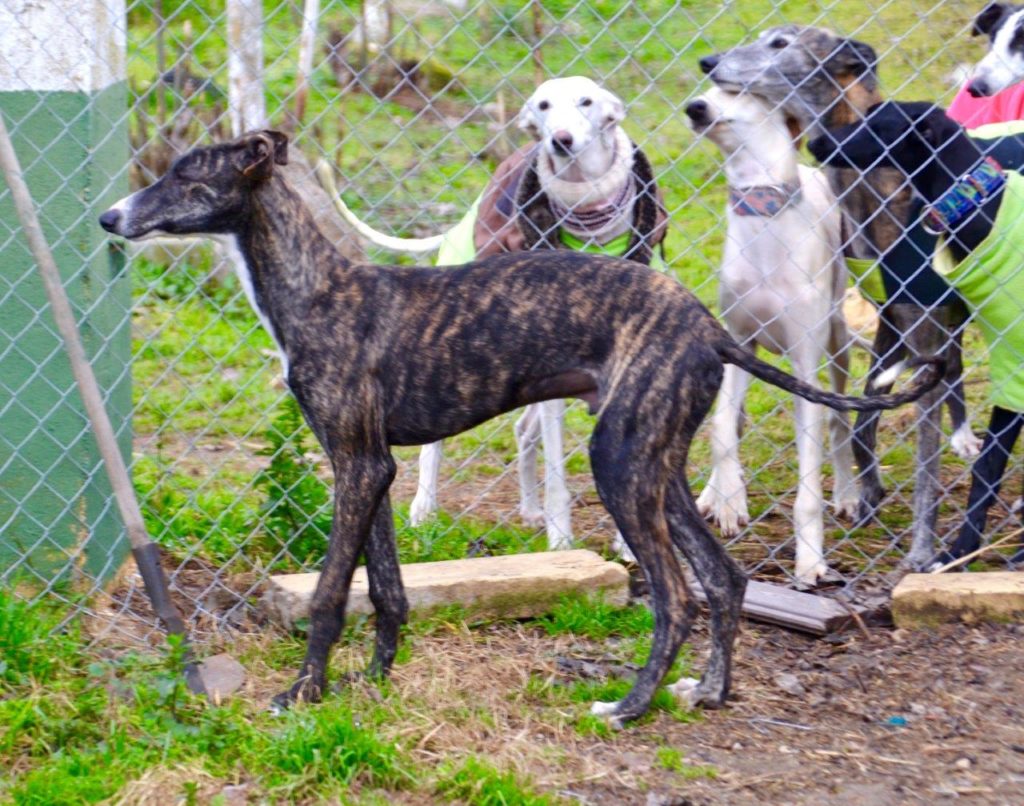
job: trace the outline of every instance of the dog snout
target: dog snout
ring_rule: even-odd
[[[99,218],[99,222],[102,228],[108,232],[113,234],[117,234],[122,220],[122,212],[115,208],[103,212]]]
[[[719,63],[720,59],[720,55],[712,55],[710,56],[704,57],[699,60],[699,66],[702,72],[706,75],[710,75],[711,73]]]
[[[553,148],[560,153],[567,155],[571,154],[572,148],[574,141],[572,134],[565,130],[559,130],[554,132],[551,139]]]
[[[705,125],[710,122],[709,106],[706,101],[698,99],[692,102],[685,107],[685,113],[690,119],[695,124]]]
[[[969,82],[967,86],[967,91],[972,97],[977,98],[990,96],[992,94],[988,85],[984,79],[974,79]]]

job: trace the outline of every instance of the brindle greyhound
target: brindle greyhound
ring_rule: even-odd
[[[819,28],[788,25],[765,30],[756,41],[700,60],[701,69],[718,85],[733,92],[747,91],[768,99],[798,120],[809,138],[821,135],[828,129],[857,121],[869,107],[881,100],[875,69],[878,57],[869,45]],[[967,313],[962,302],[937,276],[928,280],[935,297],[925,303],[915,285],[889,292],[889,299],[879,308],[879,326],[873,346],[873,361],[868,377],[868,395],[885,389],[874,382],[882,372],[907,352],[926,355],[943,353],[948,361],[944,387],[921,399],[913,503],[913,539],[906,561],[911,567],[922,567],[931,559],[938,508],[938,478],[941,437],[941,400],[946,399],[954,425],[953,447],[961,456],[975,456],[981,446],[966,418],[962,378],[962,332]],[[832,167],[826,172],[844,211],[844,240],[847,257],[877,261],[902,239],[911,204],[911,191],[900,171],[883,166],[863,174],[853,169]],[[861,495],[856,521],[863,523],[874,517],[884,494],[876,456],[878,413],[866,411],[857,416],[854,432],[854,454],[861,472]],[[901,280],[925,278],[920,258],[912,254]]]
[[[696,610],[674,548],[686,555],[709,598],[713,639],[708,668],[697,686],[681,686],[690,702],[721,706],[730,687],[731,655],[746,579],[698,515],[683,471],[692,438],[717,394],[725,361],[807,399],[841,409],[889,408],[917,398],[940,381],[942,359],[929,357],[913,363],[930,365],[926,378],[904,393],[867,398],[841,396],[820,391],[761,361],[739,346],[695,296],[670,278],[634,262],[562,250],[514,253],[447,269],[358,265],[347,262],[321,233],[316,220],[276,167],[287,162],[287,138],[268,130],[186,153],[159,181],[119,202],[99,218],[107,231],[132,240],[155,234],[209,235],[228,244],[251,302],[281,349],[288,383],[333,466],[335,505],[330,541],[312,604],[307,654],[297,683],[274,700],[277,705],[319,700],[325,688],[328,653],[341,632],[351,577],[364,551],[378,630],[369,675],[384,675],[392,664],[408,607],[399,572],[388,489],[397,469],[388,446],[422,444],[456,434],[501,413],[544,399],[582,397],[598,417],[589,449],[597,490],[647,577],[656,619],[650,657],[623,701],[594,707],[618,723],[643,715],[689,631]]]

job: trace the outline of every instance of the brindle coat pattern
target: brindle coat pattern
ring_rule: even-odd
[[[397,560],[388,490],[396,470],[389,446],[421,444],[456,434],[500,413],[544,399],[578,396],[598,415],[589,451],[597,490],[647,577],[656,619],[651,655],[631,690],[610,715],[619,722],[641,716],[688,634],[695,611],[675,549],[686,555],[710,600],[713,640],[708,666],[691,699],[713,707],[723,703],[729,690],[731,655],[746,579],[698,515],[684,473],[690,442],[719,390],[724,362],[734,363],[761,378],[822,404],[853,409],[891,407],[912,399],[939,380],[936,369],[908,392],[867,399],[833,395],[803,384],[739,347],[698,299],[672,279],[633,262],[561,250],[510,254],[446,269],[356,265],[344,259],[322,235],[313,216],[274,166],[287,160],[286,139],[276,132],[263,132],[184,154],[161,180],[117,204],[99,219],[108,232],[135,239],[160,230],[172,234],[207,234],[233,241],[251,280],[253,301],[286,357],[288,383],[331,462],[334,475],[334,512],[329,545],[311,608],[307,654],[298,681],[275,702],[317,701],[324,693],[329,650],[340,636],[352,573],[364,552],[378,629],[369,673],[385,675],[395,658],[399,629],[408,612]]]
[[[858,122],[869,107],[881,101],[876,72],[877,57],[871,46],[817,27],[786,25],[765,30],[756,41],[700,60],[701,69],[717,84],[732,91],[750,91],[780,106],[802,124],[805,136],[819,137],[832,128]],[[919,356],[942,353],[948,362],[944,387],[921,399],[913,503],[913,539],[906,562],[912,567],[922,567],[932,556],[938,508],[938,475],[941,449],[940,404],[945,399],[956,430],[967,424],[962,377],[962,335],[967,311],[960,302],[926,309],[907,303],[890,303],[879,309],[879,326],[872,349],[874,358],[868,376],[868,395],[879,391],[872,382],[908,351]],[[853,169],[829,167],[826,174],[844,210],[844,240],[847,257],[876,260],[903,236],[913,194],[902,172],[885,166],[863,173]],[[884,494],[876,455],[878,412],[864,412],[857,417],[854,432],[854,454],[860,469],[861,494],[857,521],[863,523],[874,517]]]

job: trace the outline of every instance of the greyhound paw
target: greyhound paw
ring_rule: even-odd
[[[697,499],[697,508],[701,515],[717,525],[722,536],[727,538],[737,536],[743,527],[749,523],[745,492],[740,492],[731,496],[721,495],[715,487],[713,481],[709,481]]]
[[[823,560],[815,563],[809,569],[796,568],[794,576],[794,587],[798,590],[809,590],[825,583],[841,581],[842,577],[823,561]]]
[[[527,525],[533,527],[543,526],[545,523],[545,515],[541,508],[523,504],[520,508],[520,519]]]
[[[723,700],[722,696],[709,691],[703,684],[702,680],[696,678],[682,677],[675,683],[666,686],[667,690],[690,709],[700,706],[708,708],[717,708],[721,707]]]
[[[627,563],[637,564],[636,558],[623,537],[617,529],[611,541],[611,550],[620,561]]]
[[[548,551],[566,551],[573,549],[573,539],[571,534],[566,534],[560,530],[548,530]]]
[[[602,717],[614,729],[619,730],[624,727],[624,719],[618,712],[621,703],[620,701],[610,702],[595,701],[590,708],[590,713],[595,716]]]
[[[859,510],[859,501],[856,497],[839,500],[834,501],[833,505],[836,517],[843,520],[852,521],[857,518]]]
[[[409,521],[412,526],[420,526],[432,519],[436,513],[438,508],[437,499],[418,492],[411,503],[409,513]]]
[[[971,429],[969,424],[965,422],[953,433],[950,441],[951,447],[955,454],[960,457],[966,459],[977,457],[981,451],[983,441],[975,435]]]

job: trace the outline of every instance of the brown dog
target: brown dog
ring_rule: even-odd
[[[396,470],[389,446],[421,444],[453,435],[518,406],[554,398],[581,397],[598,417],[589,451],[597,490],[647,577],[656,618],[651,654],[629,694],[619,703],[597,705],[596,710],[619,722],[643,715],[688,634],[695,611],[675,549],[687,556],[709,599],[713,639],[710,660],[701,682],[686,692],[690,701],[718,707],[728,696],[732,648],[746,579],[700,518],[683,473],[692,437],[716,397],[725,361],[810,400],[843,409],[887,408],[912,400],[939,382],[935,367],[907,393],[856,399],[820,391],[765,363],[735,343],[697,298],[671,278],[633,262],[563,250],[514,253],[447,269],[354,265],[340,256],[277,167],[287,160],[287,139],[268,130],[185,154],[161,180],[121,201],[99,218],[107,231],[133,240],[157,233],[210,235],[228,243],[256,310],[281,349],[288,383],[333,466],[335,501],[330,543],[312,605],[307,655],[297,683],[274,701],[282,707],[300,699],[318,701],[325,689],[328,652],[340,635],[351,579],[359,557],[365,552],[378,633],[369,674],[384,675],[392,664],[407,606],[399,572],[388,491]],[[940,358],[916,362],[941,366]]]

